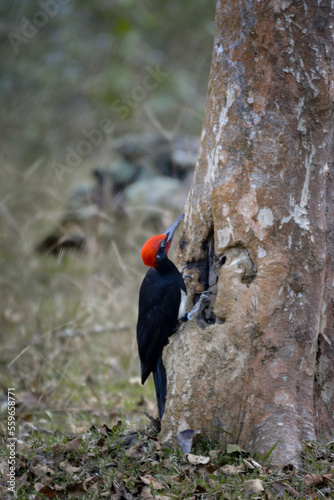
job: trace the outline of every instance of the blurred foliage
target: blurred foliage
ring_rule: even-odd
[[[2,162],[0,172],[0,375],[3,384],[16,387],[18,394],[43,394],[47,409],[67,407],[68,401],[85,404],[90,398],[89,408],[96,406],[109,412],[116,405],[120,414],[127,405],[118,402],[119,391],[132,410],[134,400],[146,392],[154,400],[152,385],[141,387],[130,385],[129,380],[140,373],[135,336],[138,290],[145,271],[140,258],[140,246],[155,230],[145,216],[135,213],[125,220],[99,213],[87,230],[91,236],[87,252],[54,256],[40,256],[35,252],[37,241],[58,226],[71,193],[89,178],[92,168],[111,165],[114,158],[113,140],[127,132],[200,135],[204,113],[212,50],[215,1],[178,0],[12,0],[0,2],[0,88],[1,110],[0,117]],[[162,219],[160,231],[171,223],[175,214],[161,210]],[[70,166],[61,180],[55,173],[54,162]],[[72,416],[71,411],[66,422],[61,421],[60,426],[67,426]],[[86,138],[94,130],[101,134]]]
[[[74,146],[83,139],[82,130],[95,128],[103,118],[112,120],[117,135],[129,130],[152,131],[152,123],[144,110],[149,110],[164,128],[175,133],[200,134],[211,58],[215,1],[146,0],[139,2],[132,0],[40,0],[0,2],[2,61],[2,69],[0,78],[2,150],[7,157],[17,160],[33,161],[41,156],[60,154],[67,144]],[[114,102],[127,99],[136,86],[142,86],[148,67],[152,70],[159,68],[166,75],[155,89],[146,91],[146,95],[132,103],[127,117],[110,109]]]

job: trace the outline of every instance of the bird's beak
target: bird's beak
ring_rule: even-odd
[[[184,214],[182,214],[164,233],[166,235],[167,235],[166,243],[167,243],[172,240],[173,237],[175,232],[182,220],[184,216]]]

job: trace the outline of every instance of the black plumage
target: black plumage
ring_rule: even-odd
[[[170,234],[167,232],[152,238],[153,242],[151,248],[150,240],[145,244],[151,249],[154,245],[158,250],[154,253],[155,259],[149,265],[153,266],[147,272],[141,286],[139,296],[139,307],[137,327],[137,339],[141,368],[141,380],[143,385],[149,375],[153,372],[160,420],[163,415],[165,406],[167,387],[166,375],[162,359],[163,348],[168,344],[168,339],[176,331],[180,317],[185,315],[185,306],[186,288],[182,275],[167,255],[171,239],[177,226],[173,225],[173,230]]]

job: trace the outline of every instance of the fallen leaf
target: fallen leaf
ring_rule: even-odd
[[[155,440],[151,440],[153,443],[154,447],[156,451],[162,451],[161,443],[160,442]]]
[[[210,479],[209,477],[208,482],[211,488],[216,489],[216,490],[219,489],[219,485],[216,481],[211,478]]]
[[[198,494],[202,494],[207,493],[207,489],[203,486],[201,484],[197,484],[196,488],[195,489],[194,493]]]
[[[88,489],[98,481],[100,479],[96,476],[91,476],[93,477],[89,477],[82,481],[75,483],[71,483],[66,486],[66,491],[71,493],[71,496],[74,496],[78,498],[81,498],[84,493],[87,493]]]
[[[132,494],[121,487],[119,487],[116,492],[111,498],[113,500],[135,500],[135,498]]]
[[[144,484],[149,485],[151,482],[149,478],[145,476],[139,476],[141,480]]]
[[[38,489],[37,486],[41,483],[37,483],[36,485],[35,483],[35,488],[38,492],[39,494],[43,493],[42,494],[49,498],[59,498],[59,491],[57,492],[52,488],[48,486],[43,486],[42,488]],[[64,489],[63,491],[65,491]]]
[[[100,429],[99,433],[105,436],[108,436],[112,434],[113,434],[112,428],[111,430],[105,423]]]
[[[79,482],[73,483],[69,483],[66,487],[66,491],[71,493],[72,496],[74,496],[79,493],[80,494],[86,493],[87,489],[85,488],[83,480]]]
[[[208,465],[204,465],[200,466],[200,471],[207,474],[213,474],[218,468],[219,467],[215,464],[213,464],[209,463]]]
[[[275,491],[277,497],[284,496],[285,492],[285,490],[282,484],[277,482],[275,483],[273,483],[272,486]]]
[[[185,455],[188,461],[193,465],[205,465],[209,463],[210,461],[210,457],[201,456],[197,455],[194,455],[190,453],[186,453],[186,455]]]
[[[0,500],[6,500],[4,499],[8,497],[5,497],[5,493],[6,495],[8,491],[7,489],[8,488],[2,485],[0,485]]]
[[[43,485],[44,486],[52,486],[54,482],[54,477],[50,476],[45,476],[41,478],[41,482]]]
[[[309,487],[312,486],[323,484],[327,485],[331,484],[332,480],[332,474],[321,475],[319,474],[306,474],[304,481],[305,486]]]
[[[84,485],[84,488],[87,490],[93,485],[97,483],[98,482],[104,482],[97,476],[91,476],[87,478],[83,481]]]
[[[65,488],[62,486],[58,484],[55,484],[54,489],[59,492],[61,492],[65,491]]]
[[[227,447],[227,452],[228,454],[239,453],[245,453],[247,452],[238,445],[236,444],[228,444]]]
[[[146,412],[145,413],[146,417],[149,419],[150,423],[152,426],[152,431],[155,433],[159,433],[161,429],[161,423],[159,418],[156,419],[151,416]]]
[[[222,450],[210,450],[209,453],[210,458],[214,460],[218,459],[220,454],[222,453]]]
[[[174,474],[169,476],[168,475],[168,479],[170,483],[174,483],[175,482],[179,483],[181,480],[181,474]]]
[[[191,429],[187,429],[183,431],[182,431],[177,434],[177,438],[180,446],[183,452],[184,453],[188,453],[191,451],[193,440],[196,435],[200,433],[199,431],[195,431]]]
[[[154,496],[153,498],[152,494],[148,487],[144,487],[141,492],[141,498],[143,498],[143,500],[153,500]]]
[[[146,475],[147,471],[148,473],[150,469],[151,471],[150,462],[146,462],[142,463],[142,464],[140,468],[140,475]]]
[[[36,466],[38,464],[45,464],[45,456],[41,454],[36,454],[31,458],[30,463],[31,466]]]
[[[124,436],[123,445],[125,448],[129,448],[130,447],[138,441],[138,433],[134,432],[136,433],[130,433]]]
[[[328,486],[333,485],[333,474],[326,474],[324,475],[323,476],[323,482],[325,486]]]
[[[145,475],[147,476],[140,476],[140,478],[144,484],[149,485],[153,487],[153,489],[159,490],[164,488],[164,486],[156,480],[153,476],[149,475]]]
[[[132,446],[129,449],[125,450],[125,455],[129,458],[139,459],[144,457],[146,455],[147,451],[146,447],[141,443],[137,443]]]
[[[94,433],[98,434],[99,433],[99,429],[93,424],[88,430],[88,433]]]
[[[251,479],[253,480],[248,480],[244,482],[243,486],[245,493],[249,496],[255,493],[256,493],[264,491],[263,483],[262,480],[258,479]]]
[[[300,498],[300,495],[296,490],[286,483],[282,483],[276,482],[272,485],[276,492],[280,494],[281,495],[285,493],[283,492],[286,492],[291,496],[295,498]]]
[[[80,435],[69,442],[65,445],[67,450],[77,450],[82,441],[82,437]]]
[[[311,490],[305,490],[304,494],[308,496],[306,497],[312,499],[316,500],[319,500],[319,493],[316,492]],[[322,492],[323,494],[323,491]]]
[[[55,472],[46,465],[41,463],[34,466],[30,466],[29,469],[32,474],[37,477],[42,477],[47,475],[48,474],[54,476]]]
[[[231,475],[240,474],[240,473],[245,471],[245,468],[243,464],[238,465],[240,466],[229,465],[231,464],[226,464],[226,465],[221,467],[220,470],[224,475]]]
[[[59,443],[51,447],[52,454],[59,459],[62,459],[60,458],[67,450],[67,448],[65,444]]]
[[[249,457],[248,456],[247,461],[250,463],[256,468],[262,469],[262,466],[253,458]]]
[[[34,485],[35,490],[38,491],[44,487],[44,485],[42,483],[38,482],[37,481]]]
[[[68,461],[64,461],[59,464],[59,467],[62,469],[71,476],[78,472],[82,470],[82,467],[75,467],[71,465]]]
[[[242,460],[244,465],[245,465],[246,469],[253,470],[255,469],[255,467],[250,461],[243,458]]]

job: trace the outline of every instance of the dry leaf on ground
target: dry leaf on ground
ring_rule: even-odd
[[[185,455],[188,461],[193,465],[205,465],[209,463],[210,461],[210,457],[207,457],[198,455],[194,455],[190,453],[186,453],[186,455]]]
[[[148,487],[144,487],[141,492],[141,498],[144,500],[153,500],[154,496],[153,498],[152,494]]]
[[[246,494],[250,496],[252,494],[264,491],[263,483],[262,480],[258,479],[251,479],[253,480],[248,480],[244,482],[243,487]]]
[[[52,476],[56,475],[54,474],[56,473],[45,464],[40,463],[35,466],[32,466],[32,464],[29,468],[30,472],[35,476],[40,478],[45,476],[48,474]]]
[[[78,436],[69,442],[65,445],[68,451],[69,450],[77,450],[82,441],[82,436]]]
[[[332,479],[333,475],[331,474],[319,475],[321,474],[307,474],[305,477],[304,482],[305,486],[309,487],[312,486],[323,484],[326,486],[333,484],[333,480]]]
[[[245,466],[242,464],[238,466],[230,465],[231,464],[226,464],[226,465],[221,467],[219,470],[225,475],[231,475],[240,474],[240,473],[245,471]]]
[[[298,492],[292,487],[286,483],[283,483],[277,482],[272,485],[276,492],[280,495],[284,495],[284,492],[286,492],[291,496],[294,498],[300,498],[300,496]]]
[[[162,489],[165,487],[151,475],[146,475],[144,476],[139,476],[142,481],[144,484],[152,486],[153,488],[157,490]]]
[[[185,429],[187,430],[181,431],[177,434],[177,438],[180,446],[184,454],[185,453],[189,453],[191,450],[193,442],[194,437],[201,432],[190,429]]]

